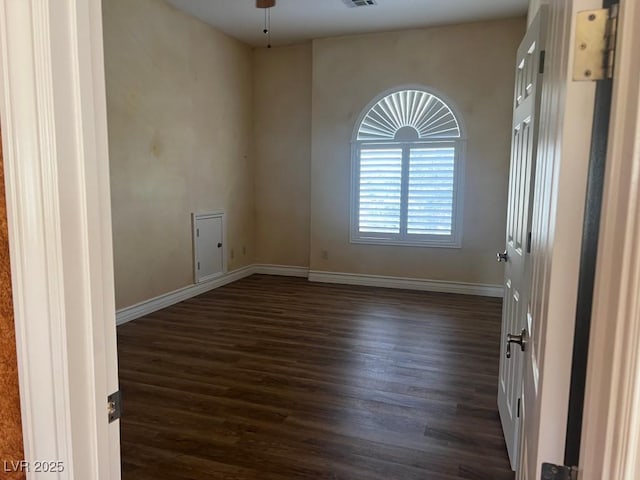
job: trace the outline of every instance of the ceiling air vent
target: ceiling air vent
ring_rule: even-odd
[[[343,0],[343,1],[349,8],[360,7],[372,6],[377,5],[377,4],[376,0]]]

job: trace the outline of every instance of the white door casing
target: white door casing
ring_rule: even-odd
[[[621,1],[618,21],[618,37],[610,131],[595,283],[580,458],[581,462],[579,475],[582,480],[609,478],[619,480],[635,480],[640,478],[640,353],[640,240],[640,64],[637,60],[640,43],[640,3],[636,1]]]
[[[542,462],[562,464],[564,459],[573,344],[586,190],[594,106],[595,82],[573,82],[572,72],[575,20],[578,11],[602,7],[602,2],[597,0],[559,0],[548,3],[548,25],[545,61],[545,75],[542,93],[532,228],[530,311],[532,328],[525,360],[522,405],[522,443],[517,480],[538,480],[541,476]]]
[[[25,458],[33,468],[35,461],[62,462],[62,471],[29,471],[28,480],[105,479],[120,479],[119,421],[108,423],[107,396],[118,389],[109,178],[101,3],[95,0],[0,0],[0,113],[2,122],[11,262]]]
[[[541,98],[542,70],[544,59],[544,38],[546,23],[546,8],[542,8],[531,24],[517,52],[509,191],[506,238],[505,289],[502,326],[498,402],[501,421],[512,468],[516,469],[519,456],[521,413],[522,377],[525,356],[518,344],[506,345],[507,334],[522,335],[526,346],[531,328],[528,312],[530,281],[530,233],[533,204],[533,187],[535,180],[535,164],[539,124],[538,119]]]

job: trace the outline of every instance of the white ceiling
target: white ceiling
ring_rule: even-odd
[[[340,0],[277,0],[276,7],[271,9],[272,45],[284,45],[322,37],[395,30],[475,21],[524,15],[527,10],[528,0],[377,0],[377,6],[349,8]],[[172,5],[208,23],[235,38],[254,46],[264,46],[266,42],[263,32],[264,12],[255,7],[255,0],[166,0]]]

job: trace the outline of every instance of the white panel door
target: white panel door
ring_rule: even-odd
[[[222,214],[212,214],[208,215],[194,215],[195,259],[195,277],[196,283],[203,282],[221,275],[224,271],[223,237],[224,233],[224,223]]]
[[[498,399],[499,412],[512,469],[516,469],[519,457],[523,368],[525,357],[523,352],[531,329],[528,320],[528,299],[530,287],[530,265],[529,261],[536,150],[538,131],[537,119],[539,110],[544,54],[541,40],[543,31],[544,11],[532,23],[518,50],[516,66],[516,80],[514,106],[508,209],[505,252],[498,255],[498,259],[505,262],[505,293],[503,306],[502,333]]]

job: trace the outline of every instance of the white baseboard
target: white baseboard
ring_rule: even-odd
[[[188,286],[156,297],[125,308],[121,309],[116,312],[116,324],[120,325],[130,321],[144,316],[172,305],[201,294],[247,277],[253,274],[253,264],[234,271],[229,272],[209,281]]]
[[[283,276],[300,277],[307,278],[309,274],[309,269],[306,267],[291,266],[287,266],[267,264],[255,264],[253,267],[253,274],[259,274]]]
[[[318,271],[310,271],[308,276],[309,280],[314,282],[370,286],[388,288],[416,290],[435,292],[474,295],[492,297],[503,297],[503,286],[501,285],[468,283],[433,280],[426,280],[411,278],[355,274]]]
[[[384,276],[315,271],[311,271],[305,267],[262,264],[253,264],[225,274],[210,281],[192,285],[176,290],[116,311],[116,324],[120,325],[201,294],[247,277],[253,274],[259,274],[308,278],[312,282],[370,286],[387,288],[404,289],[496,297],[503,297],[503,285],[479,284]]]

